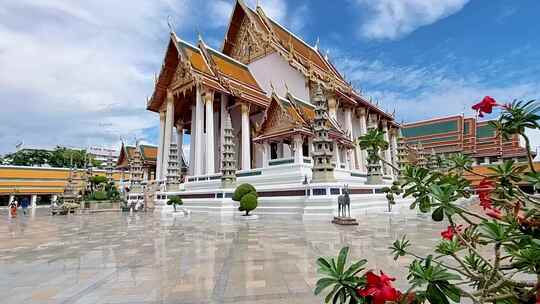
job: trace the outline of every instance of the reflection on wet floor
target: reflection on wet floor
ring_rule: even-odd
[[[392,214],[380,213],[358,217],[359,226],[336,226],[325,220],[302,220],[301,216],[261,215],[254,221],[243,221],[233,216],[223,216],[215,214],[192,214],[188,216],[153,213],[104,213],[100,214],[50,217],[45,209],[39,209],[31,215],[10,219],[5,208],[0,213],[0,291],[4,296],[3,303],[266,303],[322,303],[322,299],[312,294],[317,278],[315,259],[320,256],[335,256],[342,246],[350,246],[353,259],[367,258],[370,268],[382,269],[391,275],[404,278],[409,260],[404,259],[394,262],[388,248],[394,240],[405,234],[412,240],[414,251],[426,254],[433,244],[440,239],[440,232],[446,224],[432,222],[429,218],[412,213],[404,214]],[[397,280],[398,287],[404,286],[404,280]]]

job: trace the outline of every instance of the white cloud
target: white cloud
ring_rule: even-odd
[[[380,107],[389,112],[396,111],[396,120],[408,122],[442,116],[464,114],[468,116],[476,115],[470,107],[487,95],[492,96],[501,103],[510,102],[515,99],[531,100],[540,95],[540,83],[536,81],[516,81],[510,82],[506,85],[497,85],[493,84],[474,73],[463,75],[453,75],[446,66],[431,67],[427,66],[398,66],[388,65],[381,61],[367,62],[369,61],[351,59],[342,54],[336,59],[336,64],[346,76],[348,80],[353,82],[359,88],[369,88],[363,90],[363,94],[380,101]],[[540,131],[529,132],[533,146],[540,146]],[[499,112],[496,112],[485,118],[496,118]],[[491,64],[488,68],[497,69]]]
[[[48,1],[30,0],[5,2],[0,10],[0,97],[2,107],[0,114],[0,153],[13,152],[15,143],[21,140],[33,147],[108,145],[117,145],[121,136],[128,139],[143,138],[145,129],[155,127],[158,122],[155,115],[145,110],[146,99],[153,89],[152,75],[159,69],[168,37],[167,15],[174,16],[177,30],[193,24],[195,18],[191,11],[197,9],[197,5],[189,0],[174,1],[170,0],[131,0],[126,11],[126,2],[101,0],[85,1],[55,0]]]
[[[362,36],[371,39],[396,39],[412,32],[420,27],[431,24],[439,20],[455,13],[462,9],[469,0],[370,0],[355,0],[361,7],[368,10],[369,14],[365,14],[365,20],[360,29]]]

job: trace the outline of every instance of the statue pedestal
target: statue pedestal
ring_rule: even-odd
[[[334,220],[333,218],[332,223],[339,225],[358,225],[358,223],[356,219],[351,217],[334,217]]]

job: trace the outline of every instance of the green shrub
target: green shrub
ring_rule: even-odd
[[[256,193],[256,189],[251,184],[245,183],[238,186],[233,194],[232,198],[235,202],[236,201],[240,202],[243,196],[249,193],[254,193],[255,197],[257,195]]]
[[[167,205],[172,205],[175,211],[176,211],[177,204],[178,205],[183,205],[183,203],[182,199],[178,196],[172,196],[168,198]]]
[[[245,211],[245,216],[249,215],[249,212],[253,210],[257,207],[257,197],[255,193],[251,192],[243,196],[240,202],[240,207],[241,211]]]
[[[104,191],[95,191],[93,194],[93,199],[98,201],[107,200],[107,193]]]

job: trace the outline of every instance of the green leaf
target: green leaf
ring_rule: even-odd
[[[340,285],[335,285],[333,289],[325,298],[325,303],[329,303],[332,299],[334,295],[338,290],[340,287]]]
[[[433,211],[432,215],[432,219],[437,222],[439,222],[443,220],[444,218],[444,208],[441,206],[440,206]]]
[[[341,276],[343,272],[349,250],[349,247],[343,247],[340,251],[338,256],[337,267],[336,271],[339,276]]]
[[[367,262],[367,260],[363,259],[348,267],[350,268],[343,274],[343,276],[346,280],[349,277],[356,275],[359,271],[363,270],[362,266],[366,264]]]
[[[449,304],[449,302],[446,296],[445,295],[436,285],[432,284],[428,284],[427,291],[426,289],[426,294],[427,298],[431,304]]]
[[[438,285],[444,294],[454,302],[459,303],[460,301],[460,297],[461,293],[459,290],[459,289],[452,285],[447,283],[443,283],[445,284],[440,284]]]
[[[323,278],[319,280],[318,280],[316,284],[316,288],[314,292],[315,294],[316,295],[317,295],[325,289],[333,284],[334,284],[338,282],[336,279],[330,278]]]

